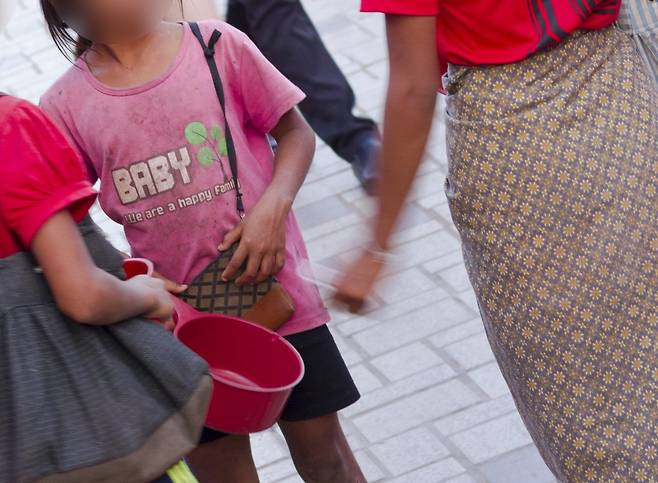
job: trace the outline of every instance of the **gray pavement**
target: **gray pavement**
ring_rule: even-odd
[[[362,392],[364,398],[341,416],[351,443],[370,481],[433,482],[549,483],[555,481],[540,458],[519,417],[487,342],[461,257],[458,237],[452,226],[442,189],[446,168],[444,129],[439,108],[436,115],[437,124],[404,221],[395,241],[397,260],[378,288],[368,313],[355,317],[334,308],[332,330]],[[349,259],[363,242],[367,221],[375,205],[361,190],[347,165],[320,142],[313,167],[295,205],[313,261],[335,268]],[[357,95],[358,112],[381,120],[387,72],[383,18],[377,14],[359,14],[357,0],[305,0],[306,5],[334,56],[349,78]],[[68,65],[46,35],[35,0],[18,0],[19,10],[6,34],[0,37],[0,90],[36,101],[39,96]],[[282,437],[276,429],[252,437],[257,461],[263,482],[299,482]],[[97,219],[117,246],[126,249],[120,228],[95,211]]]

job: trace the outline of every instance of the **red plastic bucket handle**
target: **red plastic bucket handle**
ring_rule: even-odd
[[[132,258],[123,260],[123,268],[128,279],[141,275],[147,275],[152,276],[154,272],[154,265],[150,260],[139,258]],[[174,320],[177,325],[181,325],[191,320],[203,315],[188,304],[176,296],[172,295],[172,299],[175,308],[174,315]]]
[[[128,279],[130,279],[140,275],[145,275],[152,276],[154,272],[154,267],[153,263],[149,260],[140,258],[130,258],[123,261],[123,268],[126,275]]]

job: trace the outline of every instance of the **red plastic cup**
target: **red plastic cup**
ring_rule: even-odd
[[[302,380],[305,370],[302,358],[292,345],[281,336],[263,327],[237,318],[214,314],[206,314],[198,311],[178,298],[174,296],[175,310],[174,319],[177,323],[174,335],[208,363],[213,381],[213,393],[206,421],[208,427],[227,433],[246,434],[267,430],[278,421],[294,387]],[[153,264],[147,260],[129,259],[124,261],[124,270],[128,277],[153,273]]]

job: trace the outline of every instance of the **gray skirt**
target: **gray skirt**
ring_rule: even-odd
[[[449,168],[447,192],[454,221],[462,238],[465,261],[479,304],[490,343],[527,427],[549,467],[561,481],[573,482],[657,482],[658,474],[658,94],[630,38],[611,28],[600,31],[576,33],[558,46],[517,64],[457,70],[448,81],[447,121]]]
[[[155,323],[136,319],[105,327],[84,326],[67,319],[57,309],[45,280],[28,254],[19,254],[0,260],[0,429],[0,483],[34,482],[146,482],[160,476],[195,446],[204,420],[210,389],[206,364]],[[96,264],[120,277],[121,258],[88,221],[80,227]]]

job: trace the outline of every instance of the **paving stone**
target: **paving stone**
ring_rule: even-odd
[[[484,333],[480,333],[458,342],[445,347],[445,350],[451,357],[455,359],[458,364],[465,369],[470,369],[488,362],[494,360],[494,355],[490,348],[488,340]]]
[[[449,205],[447,204],[441,204],[434,207],[433,211],[443,219],[449,222],[452,222],[452,217]]]
[[[286,457],[289,455],[284,442],[275,431],[268,431],[252,435],[250,439],[255,462],[259,467],[264,466]]]
[[[449,365],[442,365],[414,375],[407,378],[385,386],[380,389],[366,395],[354,405],[343,410],[342,414],[348,418],[352,418],[356,415],[365,413],[370,410],[384,405],[393,401],[436,385],[457,375]]]
[[[447,203],[446,197],[444,193],[435,192],[437,193],[432,193],[425,197],[417,199],[417,203],[425,209],[430,209],[441,204]]]
[[[366,439],[357,432],[350,434],[346,434],[347,439],[349,446],[352,450],[354,452],[358,451],[362,449],[368,449],[369,445]]]
[[[341,324],[337,325],[337,329],[341,332],[340,333],[348,336],[360,331],[373,327],[379,324],[381,320],[367,316],[359,316],[350,319]]]
[[[460,474],[465,471],[464,467],[456,460],[450,457],[401,476],[393,480],[394,483],[437,483]]]
[[[439,459],[449,456],[450,452],[433,433],[424,428],[419,428],[389,439],[385,443],[376,444],[371,447],[372,452],[393,476],[398,476],[431,463]]]
[[[303,234],[304,238],[307,243],[316,239],[341,230],[348,227],[354,226],[355,224],[363,222],[363,218],[356,213],[352,212],[346,215],[329,221],[320,225],[304,230]]]
[[[471,283],[464,265],[462,264],[458,264],[453,267],[439,271],[439,276],[444,280],[457,292],[461,292],[471,289]]]
[[[475,313],[480,313],[477,299],[476,295],[472,289],[470,289],[460,294],[458,294],[458,298],[463,301],[465,305],[472,309]]]
[[[396,350],[376,358],[371,361],[372,365],[385,375],[389,380],[394,381],[400,380],[413,374],[443,363],[439,356],[426,346],[421,343],[413,343],[413,344]]]
[[[485,475],[489,483],[556,483],[557,481],[548,468],[541,457],[537,449],[531,445],[512,452],[497,459],[479,466],[480,471]]]
[[[378,355],[393,349],[423,338],[464,321],[472,318],[472,314],[451,299],[445,299],[436,303],[407,314],[404,321],[395,319],[383,323],[377,326],[354,335],[354,340],[371,355]],[[472,359],[483,357],[479,354],[465,354],[460,357],[465,360],[467,356]],[[460,352],[460,348],[451,346],[454,353]]]
[[[352,226],[316,239],[311,241],[307,246],[309,253],[314,260],[322,260],[339,254],[359,246],[362,246],[368,232],[366,226]]]
[[[376,464],[366,451],[355,451],[355,456],[368,482],[373,482],[382,481],[387,475],[380,467],[377,463]]]
[[[277,483],[304,483],[303,479],[297,475],[293,475],[293,476],[288,477],[278,481]]]
[[[331,325],[329,325],[330,330],[338,348],[343,358],[348,366],[352,366],[362,361],[361,354],[336,331],[336,328]]]
[[[432,216],[431,216],[424,210],[414,204],[407,204],[403,212],[397,225],[397,230],[391,243],[395,244],[398,238],[404,238],[406,232],[411,230],[423,224],[434,221]],[[414,239],[413,233],[412,231],[411,236],[407,235],[407,240],[400,241],[400,243]],[[440,225],[433,224],[439,229],[440,229]]]
[[[462,474],[462,475],[449,479],[450,480],[445,480],[445,483],[477,483],[477,482],[474,478],[467,474]]]
[[[445,253],[442,252],[442,255],[423,264],[423,268],[427,271],[431,273],[436,273],[446,269],[462,263],[460,250],[456,250],[451,252]]]
[[[367,66],[365,70],[376,78],[384,80],[388,80],[389,72],[389,67],[388,60],[384,59],[374,63]]]
[[[386,305],[376,310],[369,312],[362,317],[355,318],[339,326],[340,332],[346,335],[350,335],[375,325],[382,321],[405,316],[410,312],[444,299],[448,296],[444,290],[439,288],[434,288],[402,301],[395,304]]]
[[[401,245],[394,250],[394,255],[400,266],[405,267],[410,267],[424,263],[447,251],[455,252],[455,248],[460,246],[459,241],[446,230],[441,230],[423,238],[407,243]]]
[[[410,202],[418,199],[426,197],[437,192],[437,190],[442,190],[445,182],[445,176],[439,172],[435,172],[421,176],[416,179],[416,183],[412,192],[409,197]]]
[[[311,228],[318,226],[336,219],[350,214],[351,210],[335,196],[327,199],[318,201],[299,208],[295,213],[302,229]]]
[[[409,429],[463,408],[477,402],[479,398],[474,392],[460,381],[453,378],[453,380],[409,396],[363,415],[354,418],[353,422],[365,437],[372,442],[378,442]]]
[[[450,437],[451,442],[457,446],[471,462],[477,464],[491,459],[497,456],[533,443],[518,414],[513,413],[504,417],[493,420],[457,434]]]
[[[452,327],[437,333],[428,339],[430,343],[437,347],[442,347],[453,344],[455,342],[476,334],[480,334],[484,333],[484,328],[481,319],[474,319],[474,320],[461,324]]]
[[[375,294],[387,303],[396,303],[430,289],[435,285],[431,280],[417,269],[413,268],[408,270],[382,279],[376,288]]]
[[[368,368],[363,365],[357,365],[350,368],[350,372],[358,388],[362,395],[367,394],[382,387],[382,383],[375,374],[372,373]]]
[[[494,400],[489,400],[454,413],[440,419],[434,423],[435,427],[444,435],[451,435],[455,433],[463,431],[485,422],[511,413],[515,411],[515,406],[511,395],[506,395]]]
[[[306,184],[301,189],[295,202],[295,207],[301,207],[316,201],[327,198],[331,196],[336,195],[354,188],[358,187],[359,183],[354,176],[351,170],[343,170],[333,175],[325,177],[321,180],[312,183]]]
[[[276,482],[297,474],[296,470],[292,461],[290,458],[287,458],[261,468],[258,471],[260,479],[264,482]]]
[[[489,397],[493,398],[497,398],[509,393],[509,389],[496,361],[469,372],[468,375],[478,386],[486,392]]]
[[[372,41],[362,45],[358,45],[353,48],[341,50],[341,53],[349,57],[362,66],[368,66],[387,59],[386,48],[384,44],[384,39]],[[381,79],[382,77],[376,76]]]

